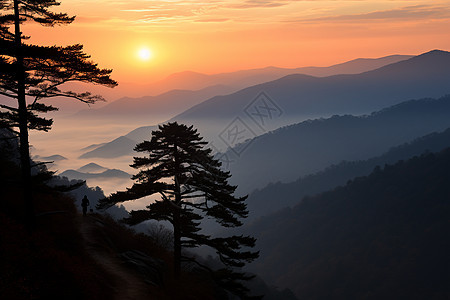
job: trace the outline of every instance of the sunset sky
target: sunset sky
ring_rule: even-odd
[[[131,81],[142,83],[155,81],[175,72],[190,70],[205,73],[215,73],[270,66],[286,67],[325,66],[360,57],[378,57],[393,54],[418,54],[434,49],[450,50],[450,1],[379,0],[373,1],[332,1],[318,0],[308,1],[270,0],[188,1],[168,0],[164,1],[130,0],[125,1],[113,0],[63,0],[58,10],[77,16],[76,21],[68,26],[49,28],[32,25],[25,26],[24,33],[32,36],[32,42],[63,45],[81,43],[85,45],[85,49],[101,67],[114,68],[113,76],[120,82]]]

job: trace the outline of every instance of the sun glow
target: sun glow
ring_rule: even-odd
[[[147,48],[143,47],[145,48],[140,48],[138,51],[138,58],[141,60],[146,61],[151,59],[153,55],[152,54],[151,50],[148,48]]]

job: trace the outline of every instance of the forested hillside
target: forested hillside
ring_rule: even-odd
[[[344,160],[351,161],[368,159],[372,157],[381,155],[391,148],[431,133],[442,131],[450,127],[450,96],[445,96],[438,99],[422,99],[406,101],[401,103],[364,116],[341,115],[323,119],[315,119],[284,127],[257,137],[249,142],[247,147],[237,159],[231,149],[226,154],[227,158],[233,160],[229,165],[233,183],[238,184],[241,192],[249,193],[256,188],[261,188],[272,182],[290,182],[295,180],[299,177],[315,173],[333,164],[337,164]]]
[[[261,250],[261,258],[252,265],[252,269],[281,287],[291,287],[299,299],[447,299],[450,295],[449,285],[450,277],[450,229],[448,221],[450,210],[450,148],[436,154],[430,153],[375,170],[370,176],[357,178],[344,186],[317,196],[305,198],[299,205],[262,218],[249,229],[258,239],[258,246]]]
[[[343,161],[339,164],[333,165],[317,173],[303,176],[295,181],[288,183],[283,183],[279,182],[270,184],[265,187],[250,194],[248,200],[249,218],[253,219],[271,213],[286,207],[296,205],[304,196],[317,194],[347,183],[348,180],[361,176],[365,176],[371,173],[376,166],[383,166],[386,164],[392,164],[400,160],[405,160],[424,153],[425,152],[438,152],[450,146],[450,128],[442,132],[438,132],[427,135],[393,148],[382,155],[365,160],[355,161]]]

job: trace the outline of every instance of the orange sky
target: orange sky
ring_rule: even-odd
[[[268,66],[299,67],[311,65],[324,66],[360,57],[377,57],[393,54],[417,54],[434,49],[450,50],[450,1],[376,0],[372,1],[278,0],[214,0],[210,1],[198,0],[183,1],[173,0],[159,1],[137,0],[62,0],[62,5],[57,9],[77,16],[76,22],[68,26],[49,28],[28,25],[24,29],[25,34],[32,35],[32,42],[63,45],[74,43],[85,44],[85,49],[101,67],[114,68],[113,77],[120,82],[132,81],[142,83],[155,81],[175,72],[190,70],[205,73],[215,73]],[[141,47],[148,47],[154,53],[149,61],[139,60],[137,53]]]

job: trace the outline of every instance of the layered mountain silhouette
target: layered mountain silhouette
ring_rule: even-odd
[[[53,161],[57,162],[60,161],[67,160],[67,158],[61,155],[55,154],[57,155],[45,156],[41,156],[37,155],[33,158],[36,160],[45,161]]]
[[[248,230],[257,238],[261,256],[249,268],[281,288],[287,287],[293,290],[299,299],[444,299],[448,296],[449,236],[448,217],[450,213],[450,171],[450,148],[440,153],[425,155],[377,169],[367,177],[356,178],[343,187],[312,197],[304,198],[299,205],[259,219]]]
[[[380,155],[391,148],[413,140],[419,137],[438,131],[442,131],[450,127],[450,95],[437,99],[410,100],[365,116],[342,115],[324,119],[309,120],[301,123],[285,127],[258,137],[248,142],[248,146],[237,159],[232,148],[221,157],[222,161],[235,160],[228,165],[232,175],[231,182],[238,185],[241,192],[246,194],[254,189],[263,187],[271,182],[287,182],[294,181],[299,177],[317,172],[333,164],[337,164],[343,160],[363,160]]]
[[[377,69],[359,74],[347,75],[337,75],[319,78],[301,74],[290,75],[277,80],[253,86],[225,96],[216,96],[189,109],[170,120],[194,125],[205,138],[213,143],[215,148],[221,150],[236,146],[236,139],[232,140],[227,139],[227,131],[234,129],[245,133],[243,139],[253,138],[274,129],[310,118],[327,117],[336,114],[364,114],[414,98],[437,97],[450,93],[450,82],[446,79],[450,78],[450,52],[434,50],[415,57],[387,65]],[[131,139],[126,147],[124,142],[117,146],[117,140],[106,144],[98,151],[89,154],[89,157],[117,157],[123,155],[130,155],[135,144],[149,137],[154,126],[144,126],[131,132],[124,137]]]
[[[83,152],[87,152],[92,150],[96,150],[95,149],[105,145],[107,143],[100,143],[98,144],[92,144],[83,148],[78,151]]]
[[[280,78],[287,75],[300,73],[318,76],[328,76],[338,74],[354,74],[378,68],[385,65],[407,59],[411,57],[407,55],[394,55],[375,59],[357,59],[347,62],[327,67],[310,67],[289,69],[272,67],[208,75],[194,72],[183,72],[173,74],[156,84],[149,86],[148,91],[154,95],[156,91],[166,91],[158,95],[135,98],[123,97],[97,109],[93,105],[92,109],[85,109],[75,114],[74,118],[110,117],[119,118],[124,121],[128,118],[145,118],[149,120],[163,120],[168,119],[214,96],[230,94],[246,87]]]
[[[450,75],[450,52],[435,50],[412,58],[385,66],[378,69],[359,74],[349,75],[338,75],[320,78],[301,74],[290,75],[277,80],[253,86],[226,96],[218,96],[199,104],[177,116],[172,120],[196,125],[201,132],[206,130],[211,119],[223,126],[222,130],[238,116],[252,129],[257,133],[260,126],[262,130],[271,130],[283,125],[292,124],[294,119],[298,121],[313,116],[329,116],[335,114],[365,114],[412,98],[437,97],[450,93],[450,83],[447,79]],[[259,100],[263,92],[263,99]]]
[[[107,158],[113,158],[133,153],[133,149],[137,143],[137,141],[131,139],[125,136],[121,136],[108,143],[103,144],[98,147],[94,147],[93,150],[89,151],[85,153],[80,156],[81,159],[85,159],[98,157]],[[91,146],[87,148],[92,148]]]
[[[322,77],[340,74],[356,74],[379,68],[383,66],[411,58],[413,56],[407,55],[391,55],[386,57],[376,58],[361,58],[338,64],[326,67],[314,67],[286,68],[270,67],[255,69],[215,74],[210,75],[196,72],[188,71],[173,74],[151,86],[151,90],[156,91],[161,91],[175,89],[202,89],[210,86],[223,85],[240,89],[250,86],[274,80],[292,74],[304,74],[313,76]]]
[[[105,116],[107,111],[117,114],[116,108],[123,106],[128,110],[134,110],[124,104],[129,101],[145,110],[149,117],[157,116],[152,110],[164,113],[175,113],[179,113],[183,110],[173,109],[177,102],[185,109],[205,99],[206,94],[217,89],[217,94],[211,94],[210,97],[221,94],[234,92],[246,87],[277,79],[287,75],[300,73],[315,76],[328,76],[338,74],[355,74],[378,68],[389,64],[410,58],[410,55],[393,55],[379,58],[361,58],[326,67],[279,68],[271,67],[215,74],[205,74],[189,71],[175,73],[157,82],[144,84],[133,82],[121,82],[119,86],[113,89],[95,85],[87,85],[83,83],[68,83],[64,86],[72,90],[80,92],[88,90],[95,94],[102,95],[111,104],[119,100],[119,103],[106,108],[109,104],[97,103],[91,110]],[[48,100],[53,106],[61,108],[61,113],[73,114],[90,108],[85,104],[77,101],[69,101],[60,97]],[[92,113],[84,112],[76,116],[93,117]],[[9,103],[6,97],[0,95],[0,103]],[[165,104],[154,103],[160,99],[165,99]],[[198,93],[199,97],[188,100]],[[179,97],[184,95],[184,100]],[[189,102],[192,105],[186,106]],[[101,108],[105,107],[104,112]],[[141,95],[149,95],[144,97]]]
[[[77,118],[96,117],[94,118],[105,117],[110,117],[126,119],[131,117],[136,118],[145,118],[150,121],[156,119],[167,119],[188,109],[193,106],[202,102],[214,96],[228,94],[238,89],[223,85],[215,85],[199,90],[172,90],[156,96],[148,96],[137,98],[131,98],[127,97],[121,98],[98,109],[83,110],[73,116]]]
[[[405,160],[422,154],[428,152],[439,152],[450,146],[450,128],[442,132],[430,134],[393,148],[384,154],[367,160],[353,161],[345,161],[329,167],[317,173],[304,176],[293,182],[285,183],[278,182],[269,184],[265,187],[250,194],[247,200],[247,205],[249,212],[249,220],[253,220],[257,218],[268,214],[273,213],[286,207],[291,207],[299,203],[302,198],[309,195],[310,196],[344,185],[350,180],[356,177],[369,175],[377,166],[383,166],[386,164],[393,164],[400,160]]]
[[[108,170],[108,169],[95,163],[89,163],[79,168],[77,171],[81,172],[90,173],[100,173]]]
[[[106,168],[94,163],[90,163],[82,167],[77,170],[66,170],[58,175],[62,177],[67,177],[69,180],[80,179],[84,180],[96,178],[119,178],[130,179],[131,175],[123,171],[116,169],[110,169]]]

